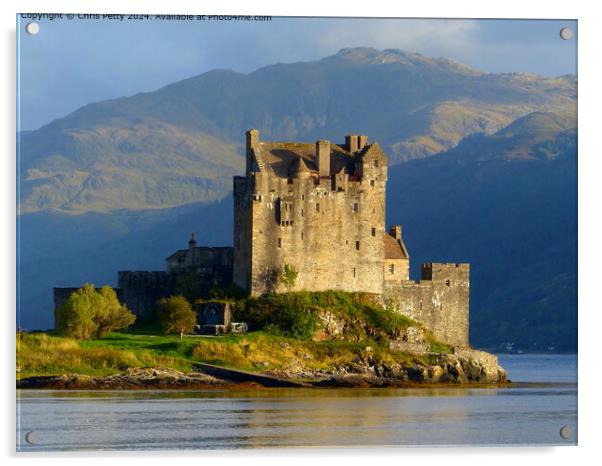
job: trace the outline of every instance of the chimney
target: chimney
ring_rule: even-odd
[[[253,165],[253,155],[252,148],[259,144],[259,138],[260,134],[258,130],[253,128],[246,132],[246,170],[247,176],[251,172]]]
[[[189,241],[189,249],[191,249],[195,248],[197,244],[194,232],[192,232],[191,235],[191,237]]]
[[[330,142],[326,140],[320,140],[316,142],[316,159],[318,167],[319,177],[330,177]]]
[[[258,130],[253,128],[253,129],[248,130],[246,133],[246,147],[248,153],[252,147],[258,144],[260,134]]]
[[[346,146],[349,152],[353,153],[357,151],[358,149],[358,136],[356,135],[351,134],[346,136],[345,139]]]
[[[364,135],[360,135],[359,137],[358,135],[358,150],[362,150],[368,143],[368,136]]]
[[[402,227],[398,225],[397,225],[390,227],[390,234],[397,240],[401,240],[402,238]]]

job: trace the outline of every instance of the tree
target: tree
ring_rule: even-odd
[[[185,332],[191,332],[197,324],[197,317],[188,301],[182,296],[178,295],[160,299],[157,304],[157,315],[158,321],[166,334],[172,334],[179,333],[181,340]]]
[[[287,291],[290,291],[295,285],[298,274],[297,269],[293,266],[289,264],[285,263],[282,268],[280,272],[279,278],[281,283],[286,287]]]
[[[92,337],[104,337],[114,330],[125,328],[133,324],[137,317],[118,301],[115,291],[111,287],[105,286],[98,290],[91,284],[86,284],[71,294],[67,301],[55,310],[55,322],[58,333],[78,339],[88,339]]]
[[[136,318],[134,314],[124,305],[120,303],[114,290],[108,286],[104,286],[96,292],[100,296],[99,305],[96,309],[95,317],[94,319],[98,326],[96,333],[96,337],[103,337],[107,336],[114,330],[120,329],[128,327],[134,323]]]

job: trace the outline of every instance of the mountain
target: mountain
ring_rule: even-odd
[[[318,61],[270,65],[246,75],[227,70],[215,70],[167,86],[154,92],[90,104],[37,130],[22,134],[19,139],[21,175],[20,212],[27,213],[54,210],[74,214],[129,209],[167,208],[195,202],[212,202],[223,198],[231,188],[231,175],[242,172],[243,132],[251,127],[259,128],[266,139],[313,141],[324,137],[341,142],[345,134],[357,132],[378,140],[390,156],[392,164],[412,159],[426,157],[453,147],[463,138],[476,132],[493,133],[520,117],[535,111],[552,112],[572,111],[576,102],[576,77],[545,78],[532,75],[483,73],[447,59],[436,59],[405,51],[353,48]]]
[[[414,276],[420,263],[430,261],[471,262],[471,344],[481,347],[504,349],[577,351],[577,143],[575,119],[547,113],[531,113],[492,135],[474,135],[464,139],[453,149],[427,159],[409,162],[390,169],[387,214],[389,221],[399,220],[404,223],[406,244],[410,252]]]

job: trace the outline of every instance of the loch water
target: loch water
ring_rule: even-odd
[[[17,394],[17,451],[24,451],[241,449],[250,448],[397,446],[468,445],[575,445],[577,441],[577,355],[512,355],[500,354],[498,359],[514,383],[504,387],[447,387],[388,389],[278,389],[182,391],[79,391],[19,390]],[[564,439],[559,433],[567,425],[570,435]]]

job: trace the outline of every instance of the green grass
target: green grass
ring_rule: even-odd
[[[82,341],[41,333],[18,333],[17,338],[17,365],[21,370],[18,377],[38,375],[80,374],[98,376],[108,375],[121,372],[131,367],[169,367],[188,372],[192,366],[191,361],[186,358],[186,353],[173,346],[152,348],[161,343],[169,345],[175,341],[165,341],[166,337],[154,337],[146,335],[113,334],[106,338],[96,340]]]
[[[157,328],[150,326],[131,332],[112,333],[107,337],[88,340],[77,340],[48,333],[18,333],[17,338],[17,363],[20,370],[17,376],[75,374],[98,376],[119,373],[133,367],[167,367],[187,372],[192,370],[195,363],[203,362],[251,371],[275,370],[327,370],[338,365],[347,365],[366,357],[368,350],[374,364],[385,363],[403,363],[412,364],[425,361],[424,357],[388,349],[388,343],[409,326],[421,326],[410,319],[377,305],[371,294],[328,291],[319,293],[299,292],[248,298],[235,303],[235,320],[248,322],[252,331],[245,335],[201,336],[190,336],[161,335]],[[326,312],[345,324],[343,334],[326,336],[319,317]],[[449,353],[451,349],[426,332],[433,352]]]
[[[20,333],[17,338],[17,364],[21,370],[17,376],[76,374],[101,376],[119,373],[134,367],[167,367],[187,372],[191,371],[195,362],[202,362],[253,371],[299,368],[315,370],[327,370],[335,365],[351,363],[369,347],[373,360],[377,362],[407,362],[420,361],[420,357],[390,350],[376,341],[366,340],[357,342],[341,340],[311,341],[271,335],[264,332],[252,332],[245,335],[232,335],[212,337],[185,336],[183,340],[176,336],[159,336],[129,333],[114,333],[105,338],[82,341],[41,333]]]

